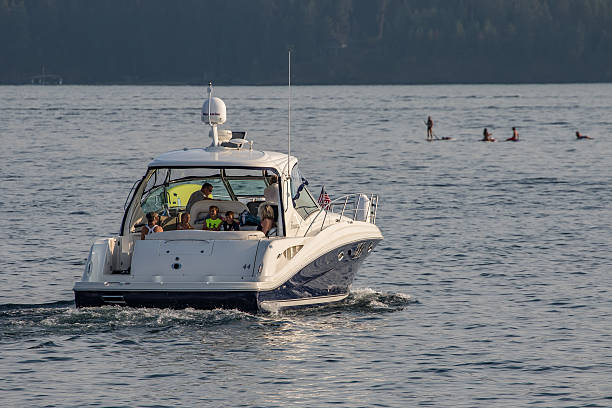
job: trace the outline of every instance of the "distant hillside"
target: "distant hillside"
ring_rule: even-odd
[[[160,0],[0,0],[0,83],[24,83],[42,71],[61,75],[66,83],[202,83],[210,79],[222,84],[277,84],[286,82],[287,48],[294,48],[294,81],[300,84],[545,82],[612,81],[612,0],[231,0],[225,1],[191,0],[170,1]]]

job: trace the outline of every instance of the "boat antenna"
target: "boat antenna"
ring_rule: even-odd
[[[291,176],[290,175],[290,167],[291,141],[291,48],[288,49],[288,144],[287,167],[287,177]]]
[[[209,135],[212,138],[212,142],[211,146],[218,146],[219,144],[217,129],[217,122],[212,123],[211,115],[212,95],[213,90],[212,81],[209,81],[208,91],[207,89],[208,97],[208,125],[210,126]]]
[[[216,126],[213,126],[211,118],[212,93],[212,81],[209,81],[209,84],[207,92],[208,94],[208,123],[210,127],[209,135],[212,137],[212,146],[218,146],[218,140],[216,136]]]
[[[208,85],[208,99],[203,104],[201,112],[201,118],[202,122],[208,124],[209,128],[209,137],[213,140],[209,148],[216,150],[213,148],[224,149],[220,146],[218,133],[217,129],[218,125],[223,125],[226,121],[226,108],[225,104],[221,99],[212,96],[213,90],[212,81],[210,81]]]
[[[212,81],[209,81],[207,93],[208,93],[208,122],[209,126],[212,126],[210,112],[211,114],[211,109],[212,89]]]

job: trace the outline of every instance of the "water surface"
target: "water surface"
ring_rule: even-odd
[[[80,277],[93,238],[115,234],[119,230],[125,197],[152,157],[167,150],[208,145],[207,129],[200,123],[199,110],[206,90],[195,87],[118,87],[112,86],[0,87],[0,205],[1,217],[0,267],[0,390],[4,406],[257,406],[262,407],[311,406],[480,406],[605,407],[612,406],[611,189],[612,84],[582,85],[353,86],[293,88],[292,149],[317,194],[323,184],[332,197],[356,191],[377,192],[382,197],[377,219],[385,238],[360,269],[348,300],[338,305],[270,315],[252,315],[234,311],[132,309],[111,307],[75,310],[71,285]],[[228,128],[247,131],[256,148],[286,151],[287,89],[280,87],[217,87],[216,94],[228,104]],[[511,126],[519,127],[520,143],[478,143],[485,126],[500,140],[511,136]],[[456,141],[426,143],[424,122],[429,114],[434,118],[436,136],[453,136]],[[575,141],[576,129],[596,139]]]

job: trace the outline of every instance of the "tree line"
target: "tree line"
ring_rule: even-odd
[[[292,48],[294,82],[303,84],[454,83],[574,82],[612,81],[612,0],[229,0],[225,2],[206,0],[167,1],[163,0],[0,0],[0,83],[25,83],[42,71],[62,75],[65,83],[187,83],[200,84],[212,79],[221,84],[281,84],[287,81],[287,49]]]

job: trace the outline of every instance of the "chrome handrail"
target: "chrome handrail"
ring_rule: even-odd
[[[323,206],[321,208],[311,222],[304,234],[305,237],[321,214],[324,214],[320,231],[322,231],[325,227],[325,223],[328,213],[339,215],[338,223],[343,218],[349,218],[350,222],[356,221],[358,211],[363,211],[364,209],[357,206],[362,196],[360,193],[350,193],[352,194],[347,194],[330,201],[330,203]],[[375,224],[379,199],[378,194],[370,194],[369,197],[363,193],[369,201],[369,204],[366,209],[366,219],[363,221]],[[342,210],[339,214],[333,211],[333,207],[336,202],[337,205],[340,201],[344,200]],[[353,208],[348,210],[347,209],[348,204],[353,202]],[[350,215],[345,216],[346,211],[353,213],[351,219]]]

